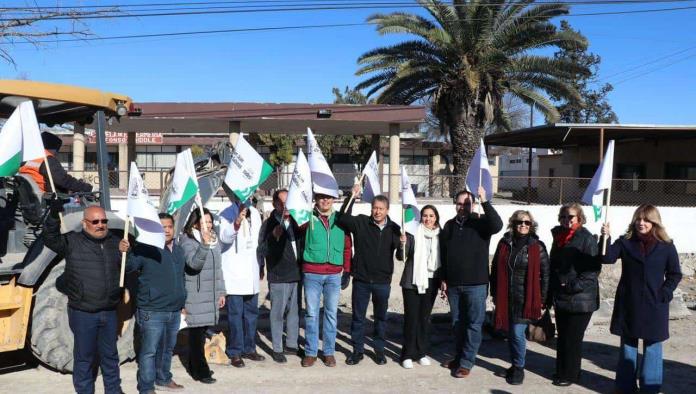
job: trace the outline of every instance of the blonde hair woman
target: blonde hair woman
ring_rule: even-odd
[[[602,258],[604,263],[613,264],[620,258],[622,262],[622,271],[616,294],[610,329],[611,333],[621,337],[621,344],[616,376],[616,388],[618,392],[625,393],[638,391],[636,376],[639,376],[640,392],[659,392],[662,384],[662,342],[668,339],[669,303],[682,276],[677,251],[662,223],[659,211],[653,205],[641,205],[636,210],[625,234],[607,248],[606,254]],[[643,340],[643,360],[639,372],[637,360],[639,339]],[[610,227],[608,223],[602,227],[602,235],[610,236]]]

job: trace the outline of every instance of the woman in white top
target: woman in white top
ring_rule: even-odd
[[[440,258],[439,237],[440,228],[438,211],[433,205],[426,205],[421,210],[421,221],[415,235],[407,234],[400,239],[405,242],[406,260],[400,284],[402,288],[404,304],[404,340],[401,357],[401,363],[403,367],[409,369],[413,368],[413,361],[417,360],[421,365],[429,365],[430,362],[426,355],[428,348],[429,337],[428,333],[430,316],[435,299],[438,293],[441,262]],[[403,251],[402,247],[397,252],[397,259],[403,260]]]

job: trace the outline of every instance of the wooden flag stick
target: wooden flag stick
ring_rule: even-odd
[[[406,235],[405,228],[405,213],[403,201],[403,192],[402,194],[402,228],[402,235]],[[406,260],[406,244],[404,241],[402,244],[402,260],[405,264]]]
[[[611,203],[611,186],[606,192],[605,216],[604,224],[608,224],[609,214],[609,210]],[[608,237],[607,235],[603,235],[602,238],[602,255],[606,254],[607,239]]]
[[[347,206],[346,204],[346,209],[353,202],[354,198],[354,196],[351,189],[351,195],[349,199]],[[364,172],[363,172],[358,180],[357,185],[358,183],[361,187],[362,189],[362,184],[365,174]]]
[[[122,252],[121,260],[120,275],[119,286],[124,288],[125,266],[127,254],[126,252]],[[126,240],[128,239],[128,235],[130,222],[130,216],[126,216],[126,220],[124,226],[124,232],[123,239]]]
[[[51,189],[56,195],[56,198],[58,192],[56,188],[55,189],[54,181],[53,179],[51,170],[47,159],[47,157],[44,153],[44,163],[46,167],[46,172],[47,172]],[[64,232],[65,228],[64,227],[64,222],[62,212],[59,212],[59,219],[61,232]]]
[[[479,204],[477,204],[477,209],[476,207],[477,213],[477,214],[481,215],[482,213],[481,200],[482,202],[481,196],[477,196],[479,197]],[[481,167],[479,170],[479,178],[478,187],[480,190],[482,183],[482,176],[483,170]],[[478,194],[479,192],[477,189],[476,193]]]

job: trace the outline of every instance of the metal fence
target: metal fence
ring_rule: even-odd
[[[557,177],[493,176],[494,202],[498,203],[540,205],[553,205],[580,200],[591,178]],[[633,206],[646,203],[662,206],[696,206],[696,180],[636,179],[613,179],[611,203],[615,205]],[[409,178],[417,198],[427,201],[450,200],[456,192],[454,188],[455,175],[439,175],[409,174]],[[275,172],[259,187],[259,195],[270,196],[276,189],[288,187],[292,173]],[[167,171],[143,171],[143,179],[151,195],[158,196],[166,188]],[[128,178],[128,172],[110,171],[109,176],[112,196],[125,195]],[[334,173],[342,193],[346,195],[360,175],[355,173]],[[72,171],[73,175],[95,185],[99,183],[97,173],[93,171],[78,172]],[[390,176],[386,173],[382,178],[382,194],[388,194]]]

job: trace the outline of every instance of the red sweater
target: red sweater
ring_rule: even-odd
[[[346,234],[344,244],[343,266],[340,266],[328,263],[323,263],[319,264],[315,263],[303,263],[302,268],[303,272],[307,273],[325,275],[338,274],[342,272],[350,272],[352,251],[352,240],[349,234]],[[328,229],[328,217],[319,214],[318,217],[322,222]],[[308,224],[304,224],[300,229],[302,232],[306,232]]]

